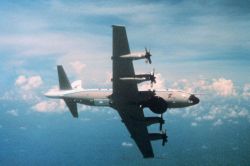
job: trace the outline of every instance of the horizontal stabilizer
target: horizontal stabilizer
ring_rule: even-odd
[[[58,72],[59,84],[60,90],[68,90],[72,89],[71,85],[64,70],[62,65],[58,65],[57,68]]]
[[[78,117],[77,104],[77,103],[72,100],[70,100],[64,99],[64,100],[70,111],[73,116],[73,117],[77,118]]]

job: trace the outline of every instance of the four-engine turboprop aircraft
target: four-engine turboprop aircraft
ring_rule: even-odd
[[[63,99],[74,117],[78,117],[77,103],[93,106],[106,106],[111,107],[117,110],[123,122],[127,128],[131,136],[134,140],[142,154],[144,158],[150,158],[154,157],[151,141],[156,140],[162,140],[162,145],[165,145],[168,137],[165,131],[162,131],[162,126],[164,122],[162,114],[171,108],[179,108],[191,106],[199,103],[199,99],[193,94],[192,94],[178,90],[152,91],[151,90],[145,91],[139,91],[137,84],[144,81],[151,81],[151,83],[155,83],[155,78],[154,74],[142,74],[136,75],[134,69],[133,60],[145,59],[151,64],[150,53],[146,48],[145,52],[139,53],[130,53],[130,50],[126,33],[125,27],[113,25],[113,54],[112,58],[113,64],[113,78],[111,79],[113,86],[113,90],[86,90],[72,87],[62,66],[57,66],[59,81],[59,86],[60,90],[49,92],[45,94],[47,97],[54,98]],[[147,125],[160,124],[160,133],[148,133]],[[148,108],[153,112],[162,116],[146,117],[145,118],[143,110],[144,108]]]

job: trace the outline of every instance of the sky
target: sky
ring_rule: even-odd
[[[250,54],[250,2],[246,0],[235,1],[231,0],[189,1],[176,0],[162,1],[89,1],[67,0],[8,1],[2,0],[0,4],[0,108],[0,165],[73,165],[153,165],[160,165],[164,164],[175,165],[246,165],[250,162],[249,158],[250,152],[250,103]],[[120,117],[115,110],[108,108],[91,107],[79,105],[79,119],[73,119],[62,101],[47,99],[42,95],[47,91],[58,87],[56,65],[63,65],[71,81],[82,80],[82,88],[113,88],[110,80],[112,73],[112,24],[126,26],[127,33],[131,51],[143,51],[146,46],[152,53],[152,65],[146,64],[144,60],[134,62],[136,73],[149,73],[155,68],[157,79],[154,89],[181,89],[188,92],[198,94],[201,101],[198,105],[183,109],[170,109],[164,115],[169,141],[166,147],[161,147],[159,142],[152,142],[157,159],[147,160],[143,159],[125,127],[120,121]],[[149,88],[148,84],[139,85],[140,89]],[[158,127],[150,127],[149,131],[156,131]],[[149,110],[145,110],[146,115],[153,115]]]

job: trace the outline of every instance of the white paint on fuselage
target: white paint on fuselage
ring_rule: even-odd
[[[50,98],[62,99],[66,98],[71,99],[76,102],[82,104],[84,104],[92,106],[109,106],[110,101],[109,97],[112,93],[112,89],[75,89],[71,90],[63,90],[49,91],[44,95]],[[189,99],[192,94],[179,90],[175,90],[170,89],[166,90],[157,90],[155,91],[156,95],[164,99],[168,104],[168,108],[180,108],[189,106],[194,105]]]

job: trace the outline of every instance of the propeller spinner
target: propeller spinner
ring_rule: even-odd
[[[145,53],[146,51],[145,57],[149,63],[150,65],[152,63],[151,59],[152,53],[151,55],[150,50],[147,50],[146,46],[145,49]]]
[[[163,114],[162,113],[160,119],[161,117],[160,127],[159,125],[159,130],[162,131],[162,127],[165,122],[163,118]]]
[[[155,70],[156,69],[153,69],[153,73],[150,75],[151,87],[152,88],[153,87],[153,83],[156,83]]]

